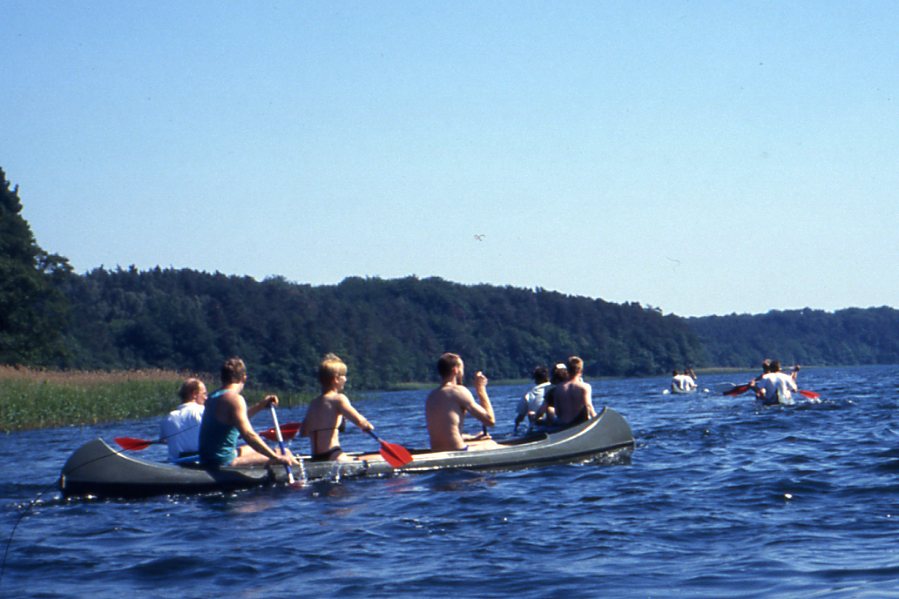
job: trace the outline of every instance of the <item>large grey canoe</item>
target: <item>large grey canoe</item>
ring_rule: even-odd
[[[633,450],[634,438],[630,427],[624,418],[612,408],[604,408],[597,417],[587,422],[554,432],[540,432],[500,442],[501,448],[478,451],[431,452],[427,450],[413,450],[413,461],[400,468],[393,468],[377,454],[349,454],[353,459],[347,462],[311,462],[308,456],[301,456],[303,464],[294,468],[295,476],[308,480],[390,475],[400,473],[413,473],[449,469],[510,469],[557,463],[586,462],[597,456],[618,450]],[[283,467],[201,469],[146,461],[113,449],[99,437],[83,445],[72,454],[63,467],[59,483],[64,496],[84,496],[133,498],[165,494],[200,493],[233,490],[286,482],[286,473]]]

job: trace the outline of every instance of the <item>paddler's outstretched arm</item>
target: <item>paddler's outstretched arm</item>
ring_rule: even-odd
[[[256,413],[264,407],[278,404],[278,398],[273,395],[268,396],[262,401],[252,408],[248,410],[242,397],[238,396],[231,399],[235,401],[234,424],[240,433],[241,436],[252,449],[274,461],[290,465],[293,461],[286,455],[279,454],[269,447],[255,431],[250,422],[249,417],[251,413]]]
[[[488,380],[486,376],[480,371],[475,373],[474,380],[475,389],[477,394],[480,410],[471,410],[473,415],[486,426],[494,427],[496,423],[495,416],[486,388]]]
[[[248,408],[246,412],[247,414],[247,418],[251,418],[261,411],[266,410],[272,405],[278,406],[278,399],[276,395],[267,395],[265,398],[253,406]]]
[[[353,407],[346,395],[340,394],[338,400],[338,404],[341,415],[350,420],[358,427],[365,432],[373,431],[375,427]]]

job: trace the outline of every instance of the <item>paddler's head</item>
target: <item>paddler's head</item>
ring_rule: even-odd
[[[443,382],[451,379],[458,384],[462,384],[464,377],[464,364],[460,356],[454,353],[446,352],[438,358],[437,367],[438,372]]]
[[[323,389],[332,389],[341,390],[346,382],[346,376],[348,371],[347,366],[341,358],[335,354],[330,353],[325,355],[319,366],[318,373],[319,381]]]
[[[242,384],[246,382],[247,378],[247,371],[245,363],[238,357],[233,357],[226,360],[222,366],[221,371],[221,379],[223,386],[228,386],[234,384]]]
[[[191,377],[184,381],[179,391],[179,397],[183,403],[195,402],[201,405],[205,404],[207,393],[206,385],[198,378]]]

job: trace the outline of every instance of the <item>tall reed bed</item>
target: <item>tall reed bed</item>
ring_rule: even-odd
[[[187,374],[158,370],[123,371],[109,372],[49,371],[14,367],[0,366],[0,432],[73,425],[79,425],[162,416],[178,404],[177,390]],[[298,393],[278,393],[282,408],[308,403],[309,396]],[[272,391],[252,390],[247,389],[245,396],[251,405]],[[202,376],[208,387],[214,389],[212,377]]]

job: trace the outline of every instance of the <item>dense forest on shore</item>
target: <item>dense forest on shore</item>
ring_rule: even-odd
[[[66,258],[41,250],[21,214],[21,201],[0,168],[0,363],[79,369],[120,369],[159,368],[212,373],[224,357],[237,354],[247,359],[253,379],[285,390],[314,388],[314,369],[322,354],[335,351],[348,362],[355,388],[385,388],[399,383],[433,380],[436,357],[445,350],[460,353],[471,369],[482,369],[493,379],[526,378],[535,365],[551,363],[577,353],[585,359],[587,375],[633,376],[659,374],[687,366],[755,367],[764,356],[778,357],[785,363],[825,365],[899,363],[899,311],[891,308],[849,309],[831,313],[810,309],[754,315],[715,316],[686,319],[635,303],[620,304],[548,291],[486,285],[467,286],[435,278],[383,279],[350,277],[338,285],[310,286],[275,277],[263,280],[183,269],[97,269],[82,275],[74,274]]]
[[[484,285],[464,286],[435,278],[386,280],[350,278],[335,286],[294,285],[276,277],[259,282],[249,278],[182,270],[155,269],[143,272],[129,270],[96,270],[70,280],[65,293],[72,303],[73,315],[66,344],[71,349],[69,365],[81,368],[112,367],[138,368],[148,366],[197,370],[213,370],[224,354],[242,355],[259,378],[281,387],[313,386],[313,372],[321,355],[332,350],[342,356],[352,368],[351,378],[356,386],[382,387],[401,382],[433,380],[435,359],[445,350],[458,351],[472,368],[482,369],[493,378],[526,378],[536,364],[561,360],[573,352],[585,356],[587,374],[629,375],[655,373],[699,361],[702,349],[682,318],[661,315],[636,304],[622,305],[554,293]]]

